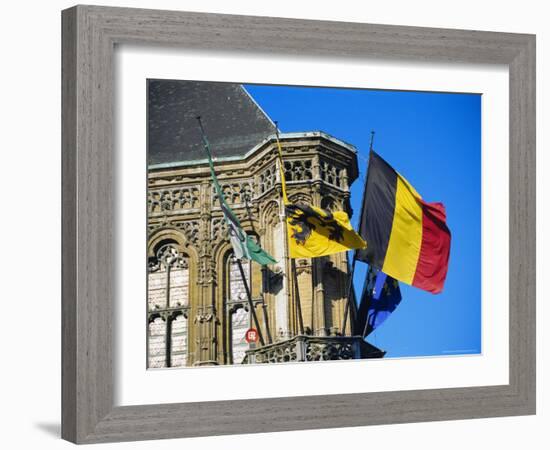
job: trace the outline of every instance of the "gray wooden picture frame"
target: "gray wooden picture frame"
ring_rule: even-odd
[[[78,443],[87,443],[358,426],[364,425],[535,414],[535,39],[534,35],[258,17],[87,6],[77,6],[62,11],[62,438]],[[509,353],[509,385],[227,401],[114,407],[113,394],[113,348],[114,264],[113,260],[114,222],[113,63],[114,45],[123,43],[180,47],[201,50],[218,50],[358,59],[374,57],[428,61],[445,61],[507,65],[509,69],[510,170]]]

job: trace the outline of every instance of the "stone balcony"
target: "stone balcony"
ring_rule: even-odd
[[[246,355],[242,363],[247,364],[281,363],[288,362],[342,360],[373,358],[382,358],[385,354],[385,352],[364,341],[360,336],[331,336],[325,337],[317,336],[299,335],[289,339],[246,351]]]

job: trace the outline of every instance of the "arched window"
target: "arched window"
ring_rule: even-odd
[[[188,357],[188,319],[189,297],[189,261],[187,256],[179,252],[176,243],[172,241],[165,241],[158,245],[155,252],[155,256],[149,259],[148,270],[148,368],[186,366]]]
[[[246,291],[238,265],[237,260],[231,254],[227,261],[227,270],[226,268],[227,279],[226,302],[228,314],[228,333],[230,349],[230,356],[232,364],[240,364],[245,356],[245,351],[249,349],[249,346],[245,339],[245,333],[251,325],[250,313]],[[241,262],[247,283],[250,289],[251,283],[251,277],[250,262],[243,259]]]

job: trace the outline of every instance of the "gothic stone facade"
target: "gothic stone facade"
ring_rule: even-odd
[[[148,362],[149,368],[242,363],[248,346],[244,339],[245,331],[253,325],[245,292],[238,268],[234,260],[219,202],[213,187],[206,160],[176,164],[150,166],[148,180]],[[330,336],[351,335],[350,324],[342,331],[347,284],[348,263],[346,253],[312,259],[300,259],[296,261],[297,284],[292,276],[284,244],[285,229],[274,139],[270,136],[243,157],[221,158],[215,161],[216,170],[226,198],[247,232],[278,260],[278,264],[263,268],[255,263],[243,262],[251,290],[255,309],[266,344],[296,338],[300,331],[296,297],[297,285],[305,334],[312,336]],[[329,210],[345,210],[349,212],[350,185],[357,176],[357,162],[354,148],[320,132],[282,135],[284,167],[290,201],[302,200]]]

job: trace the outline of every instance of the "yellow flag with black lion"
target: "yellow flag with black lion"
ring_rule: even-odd
[[[301,202],[285,204],[290,258],[317,257],[360,248],[366,248],[366,243],[352,228],[347,214],[343,211],[332,212]]]
[[[301,201],[291,203],[287,197],[281,146],[277,134],[277,139],[279,162],[279,171],[282,188],[282,194],[285,210],[290,258],[308,258],[324,256],[350,250],[366,248],[367,244],[351,226],[348,214],[343,211],[330,212]]]

